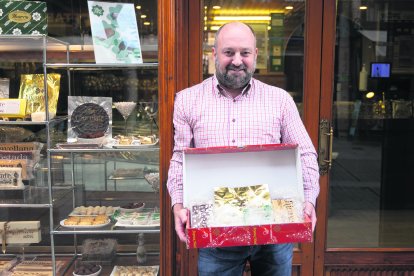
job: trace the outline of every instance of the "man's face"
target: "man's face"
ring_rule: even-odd
[[[225,87],[231,89],[241,89],[247,85],[251,78],[255,70],[257,54],[257,50],[254,36],[248,27],[239,23],[230,23],[222,29],[217,39],[215,48],[213,48],[213,55],[215,59],[216,73],[217,78],[220,84]]]

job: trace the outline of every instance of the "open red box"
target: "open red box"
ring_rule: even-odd
[[[213,202],[213,189],[218,186],[235,187],[263,184],[268,184],[270,193],[272,199],[283,198],[293,198],[304,203],[303,185],[301,164],[297,145],[289,144],[271,144],[267,145],[257,145],[238,147],[189,148],[184,150],[183,159],[183,201],[184,207],[189,208],[192,203],[209,201]],[[236,246],[298,242],[310,242],[312,238],[312,230],[311,221],[307,219],[301,223],[271,224],[242,226],[191,228],[189,218],[187,226],[187,248],[194,248]]]

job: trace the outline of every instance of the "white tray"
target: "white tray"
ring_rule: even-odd
[[[118,144],[118,141],[114,140],[104,145],[104,147],[108,148],[123,149],[135,149],[140,148],[151,147],[157,145],[159,141],[158,137],[155,142],[150,144],[140,144],[139,140],[134,140],[131,145],[126,145]]]
[[[160,227],[160,223],[154,224],[147,224],[143,225],[129,224],[125,222],[116,222],[114,226],[117,227],[133,228],[140,229],[151,228],[155,228]]]

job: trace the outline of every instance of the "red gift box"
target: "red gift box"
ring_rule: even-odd
[[[183,186],[184,206],[189,209],[192,204],[207,202],[213,202],[213,187],[237,187],[261,184],[268,184],[270,193],[272,199],[283,198],[293,198],[304,203],[302,172],[300,158],[297,145],[291,144],[270,144],[268,145],[252,145],[241,147],[227,147],[189,148],[184,150],[183,159]],[[190,213],[187,225],[187,248],[223,247],[298,242],[312,242],[312,228],[311,221],[307,218],[301,223],[267,224],[259,225],[191,228],[190,221]]]

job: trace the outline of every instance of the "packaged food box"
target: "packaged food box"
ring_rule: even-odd
[[[196,206],[195,213],[201,210],[211,213],[213,217],[217,215],[208,206],[214,203],[215,189],[222,187],[233,188],[267,184],[273,207],[288,206],[293,202],[303,206],[304,196],[302,172],[298,146],[291,144],[274,144],[270,145],[257,145],[238,147],[189,148],[184,150],[183,157],[183,206],[189,209],[189,218],[187,226],[187,248],[238,246],[298,242],[310,242],[312,238],[312,228],[311,221],[303,216],[302,208],[301,218],[292,222],[283,221],[280,217],[272,222],[266,221],[264,223],[248,224],[237,223],[223,226],[207,224],[202,225],[209,219],[198,218],[197,223],[202,222],[196,227],[192,226],[195,222],[191,215],[200,215],[192,213],[192,207]],[[283,214],[288,218],[293,216],[287,214]],[[255,210],[252,214],[258,214]]]
[[[39,243],[41,240],[41,236],[40,221],[10,221],[6,222],[0,222],[0,241],[2,244],[5,238],[5,244],[22,244]]]
[[[25,34],[32,35],[36,35],[47,34],[47,8],[45,2],[31,1],[0,1],[0,9],[3,13],[0,17],[0,35],[8,34],[9,35],[21,35]]]

